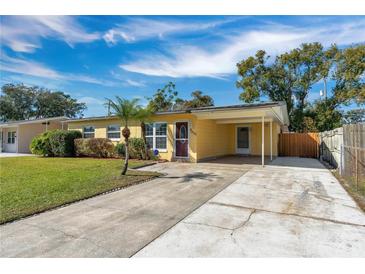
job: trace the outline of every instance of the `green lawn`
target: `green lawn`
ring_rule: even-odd
[[[68,158],[19,157],[12,158],[0,158],[0,223],[10,221],[35,213],[84,198],[90,197],[96,194],[120,187],[136,183],[156,176],[159,174],[149,172],[145,172],[134,170],[128,171],[126,176],[120,176],[120,172],[123,162],[122,160],[112,159]],[[130,161],[130,167],[137,167],[145,164],[147,162],[137,161]]]

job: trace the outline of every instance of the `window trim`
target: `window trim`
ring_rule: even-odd
[[[153,142],[153,147],[151,149],[155,150],[156,149],[160,152],[166,152],[168,151],[167,146],[167,139],[168,123],[163,121],[160,121],[158,122],[147,123],[153,125],[153,131],[152,135],[147,135],[145,134],[146,139],[147,137],[152,138]],[[156,148],[156,138],[158,137],[165,137],[166,139],[166,148],[162,149],[163,148]],[[156,124],[166,124],[166,134],[164,135],[156,135]]]
[[[82,135],[84,139],[89,138],[95,138],[95,134],[96,129],[95,126],[91,125],[86,125],[88,126],[84,126],[83,129],[83,135]],[[91,127],[93,128],[93,132],[87,132],[86,133],[87,134],[91,134],[93,133],[94,135],[93,137],[85,137],[85,130],[86,127]]]
[[[109,124],[108,126],[107,124],[106,131],[106,138],[110,139],[112,141],[120,141],[121,139],[121,126],[117,124]],[[110,133],[119,133],[120,137],[118,138],[109,138],[108,135]],[[119,126],[119,132],[118,130],[116,131],[109,131],[109,126]]]
[[[8,131],[7,134],[7,144],[8,144],[12,145],[16,143],[16,132],[18,131]],[[12,142],[9,142],[9,140],[12,140]]]

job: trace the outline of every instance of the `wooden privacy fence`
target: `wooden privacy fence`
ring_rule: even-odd
[[[319,133],[281,133],[279,136],[279,156],[289,156],[298,157],[315,158],[319,157]]]

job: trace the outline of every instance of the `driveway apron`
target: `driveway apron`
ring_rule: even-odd
[[[229,186],[164,234],[136,254],[137,257],[365,257],[365,215],[332,174],[315,159],[291,158],[275,159],[270,165],[263,168],[258,166],[254,167],[235,182]]]
[[[204,203],[233,182],[250,168],[236,165],[175,163],[161,163],[143,169],[165,173],[163,177],[111,193],[85,200],[74,204],[1,226],[0,231],[0,257],[130,257]]]

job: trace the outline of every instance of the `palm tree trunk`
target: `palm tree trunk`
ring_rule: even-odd
[[[141,132],[142,138],[144,142],[144,151],[145,149],[144,154],[145,152],[144,158],[145,160],[149,160],[148,148],[146,140],[145,131],[145,124],[143,121],[141,124]]]
[[[125,160],[123,169],[121,175],[125,175],[127,171],[128,167],[129,153],[129,142],[128,138],[125,138]]]

